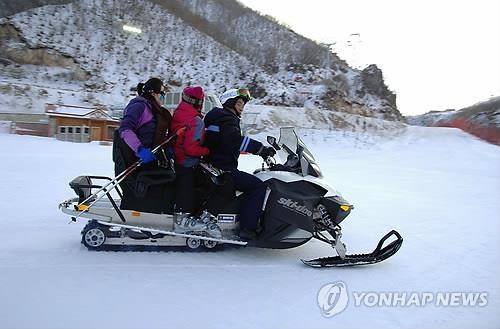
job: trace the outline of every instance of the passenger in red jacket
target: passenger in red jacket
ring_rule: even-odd
[[[202,87],[196,86],[192,87],[186,87],[183,91],[181,102],[174,111],[171,123],[171,131],[176,131],[182,127],[186,127],[185,133],[177,137],[174,145],[175,157],[175,163],[177,167],[191,169],[195,168],[199,163],[200,157],[205,156],[209,154],[209,149],[202,146],[205,135],[205,128],[201,111],[203,106],[204,94]]]
[[[172,119],[170,131],[177,131],[181,128],[186,127],[184,134],[177,136],[174,146],[176,175],[175,192],[175,213],[174,228],[176,232],[182,233],[192,231],[203,231],[214,237],[221,237],[220,229],[216,225],[202,222],[200,218],[194,217],[195,205],[195,170],[199,163],[200,157],[209,155],[209,149],[202,146],[205,135],[205,128],[201,112],[205,95],[202,87],[198,86],[192,86],[184,88],[181,102],[175,110]]]

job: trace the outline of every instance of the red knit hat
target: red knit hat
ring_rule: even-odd
[[[192,86],[184,88],[182,96],[182,100],[190,104],[194,107],[199,110],[203,107],[203,103],[205,94],[202,87],[198,86]]]
[[[183,93],[183,94],[194,97],[198,99],[204,99],[205,94],[203,88],[200,86],[192,86],[184,88]]]

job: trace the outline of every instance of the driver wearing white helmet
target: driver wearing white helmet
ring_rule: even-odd
[[[248,88],[229,89],[221,95],[220,99],[223,106],[222,108],[215,108],[208,112],[204,120],[207,128],[205,145],[209,148],[210,152],[208,159],[214,166],[229,172],[233,179],[235,188],[244,193],[240,211],[240,237],[247,239],[254,239],[257,235],[258,221],[261,215],[267,186],[261,180],[250,174],[237,169],[240,152],[247,152],[267,158],[276,154],[274,148],[265,146],[260,142],[242,134],[240,127],[240,118],[246,104],[251,98]]]

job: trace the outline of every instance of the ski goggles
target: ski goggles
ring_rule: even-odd
[[[199,110],[201,110],[203,106],[204,100],[203,98],[201,99],[188,95],[187,95],[183,93],[182,96],[182,100],[192,105],[193,105],[193,107]]]
[[[237,89],[237,97],[239,97],[243,98],[245,102],[247,102],[251,100],[252,98],[250,94],[249,89],[245,87],[241,87]]]

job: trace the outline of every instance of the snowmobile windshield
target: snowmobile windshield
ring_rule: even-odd
[[[282,148],[276,152],[283,165],[295,171],[300,171],[299,173],[303,176],[310,175],[316,177],[322,177],[321,171],[312,154],[308,149],[304,142],[297,135],[293,127],[285,127],[280,129],[280,136],[277,144]]]

